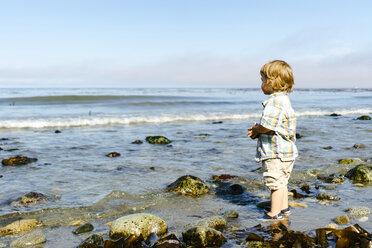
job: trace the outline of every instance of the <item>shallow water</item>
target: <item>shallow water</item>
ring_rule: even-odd
[[[20,154],[38,158],[37,162],[19,167],[2,167],[0,171],[0,220],[3,224],[13,219],[28,216],[40,218],[45,226],[43,230],[49,240],[42,247],[74,247],[90,234],[75,236],[70,232],[75,228],[68,224],[79,219],[92,222],[95,227],[94,232],[107,232],[110,228],[104,224],[128,213],[147,212],[157,215],[166,221],[170,230],[180,237],[185,225],[197,221],[201,217],[207,217],[235,210],[239,212],[240,217],[230,222],[228,228],[244,229],[257,224],[263,210],[256,208],[256,202],[268,199],[269,193],[262,185],[260,172],[253,171],[260,166],[254,160],[256,142],[246,137],[246,129],[259,118],[260,103],[265,97],[257,91],[189,90],[182,91],[145,89],[131,92],[135,95],[143,94],[146,102],[151,95],[166,95],[167,97],[155,100],[164,104],[134,107],[121,100],[113,103],[128,106],[121,111],[102,99],[95,99],[93,103],[71,103],[70,97],[66,108],[64,102],[53,105],[46,104],[38,98],[35,105],[2,105],[3,114],[0,120],[0,138],[10,138],[0,141],[2,159]],[[297,132],[304,136],[296,142],[301,156],[297,159],[288,189],[299,189],[301,184],[309,184],[315,195],[318,191],[313,187],[328,185],[316,178],[316,174],[344,173],[355,165],[340,165],[337,160],[351,157],[360,159],[371,165],[372,122],[356,120],[363,113],[372,113],[371,91],[352,90],[323,92],[303,90],[294,95],[292,102],[298,114]],[[334,217],[345,214],[343,210],[352,206],[365,206],[372,209],[372,186],[359,187],[346,180],[333,190],[319,189],[341,197],[340,201],[323,205],[313,197],[297,200],[309,207],[294,209],[290,219],[290,229],[307,231],[326,226]],[[197,199],[166,192],[166,186],[185,174],[198,176],[209,184],[212,193]],[[230,174],[240,176],[230,182],[242,184],[247,189],[243,195],[224,197],[214,193],[218,186],[210,177],[219,174]],[[9,203],[31,191],[41,192],[51,197],[46,202],[28,207],[13,206]],[[145,142],[139,145],[131,144],[136,139],[144,140],[148,135],[164,135],[173,141],[170,146],[151,145]],[[117,118],[121,121],[98,125],[87,116],[79,116],[90,108],[95,116],[97,104],[101,106],[104,116],[97,114],[96,120]],[[352,218],[351,223],[357,223],[367,230],[372,230],[372,223],[370,215],[366,223]],[[132,118],[131,114],[146,120],[136,124],[125,124],[125,118]],[[34,93],[24,91],[22,97],[52,95],[50,91]],[[115,93],[107,91],[100,92],[92,90],[86,94],[110,95]],[[121,153],[121,157],[109,158],[104,155],[113,151]],[[0,237],[0,242],[8,244],[15,236]],[[188,101],[187,107],[174,102],[180,99]],[[60,90],[59,95],[72,95],[70,90]],[[214,98],[213,103],[202,96],[207,93]],[[354,149],[353,144],[363,144],[366,148]],[[334,112],[344,114],[337,117],[326,116]],[[225,247],[236,245],[232,239]],[[9,99],[15,95],[8,94],[2,99]],[[85,120],[77,125],[78,117]],[[233,236],[233,232],[226,231],[226,235]],[[58,118],[62,120],[58,123],[52,122]],[[222,119],[221,124],[211,124]],[[333,146],[330,150],[322,149],[328,146]],[[211,118],[204,118],[207,111]],[[126,116],[116,117],[124,112]],[[54,133],[57,128],[62,133]],[[164,118],[159,118],[158,113],[162,114]],[[23,111],[28,113],[22,117]]]

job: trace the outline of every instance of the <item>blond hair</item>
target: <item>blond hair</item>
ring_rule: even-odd
[[[275,92],[276,91],[291,92],[294,84],[294,79],[292,69],[285,61],[279,60],[275,60],[267,63],[261,68],[260,73],[265,76],[267,83],[269,83]]]

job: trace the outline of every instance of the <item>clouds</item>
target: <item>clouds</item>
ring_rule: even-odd
[[[0,68],[0,87],[9,87],[9,81],[21,85],[31,87],[36,83],[45,87],[81,87],[81,85],[88,87],[251,87],[259,87],[259,71],[262,65],[270,60],[283,58],[256,57],[232,58],[201,54],[178,57],[174,57],[167,60],[134,65],[120,64],[110,64],[94,63],[82,65],[69,65],[49,66],[34,68]],[[285,58],[293,68],[295,76],[296,87],[304,88],[311,87],[329,88],[336,87],[371,87],[369,72],[372,67],[372,52],[358,52],[345,54],[343,52],[314,59],[299,56],[291,59]]]

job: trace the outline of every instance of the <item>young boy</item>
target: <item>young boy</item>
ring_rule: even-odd
[[[288,205],[288,190],[287,185],[294,163],[295,159],[298,155],[295,140],[296,118],[289,99],[287,93],[291,92],[294,81],[292,70],[290,66],[285,62],[280,60],[274,60],[264,65],[260,71],[262,83],[261,88],[264,94],[270,96],[262,103],[264,108],[261,116],[260,123],[256,123],[248,129],[248,136],[253,139],[258,138],[256,160],[262,162],[264,180],[265,184],[271,191],[271,210],[265,214],[264,219],[272,220],[281,219],[285,216],[289,216],[290,212]]]

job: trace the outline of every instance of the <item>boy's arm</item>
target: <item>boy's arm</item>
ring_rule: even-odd
[[[248,136],[253,139],[257,138],[260,134],[268,133],[269,132],[273,132],[273,130],[269,129],[266,128],[261,125],[262,124],[255,123],[252,127],[248,129],[249,133],[248,131]]]

